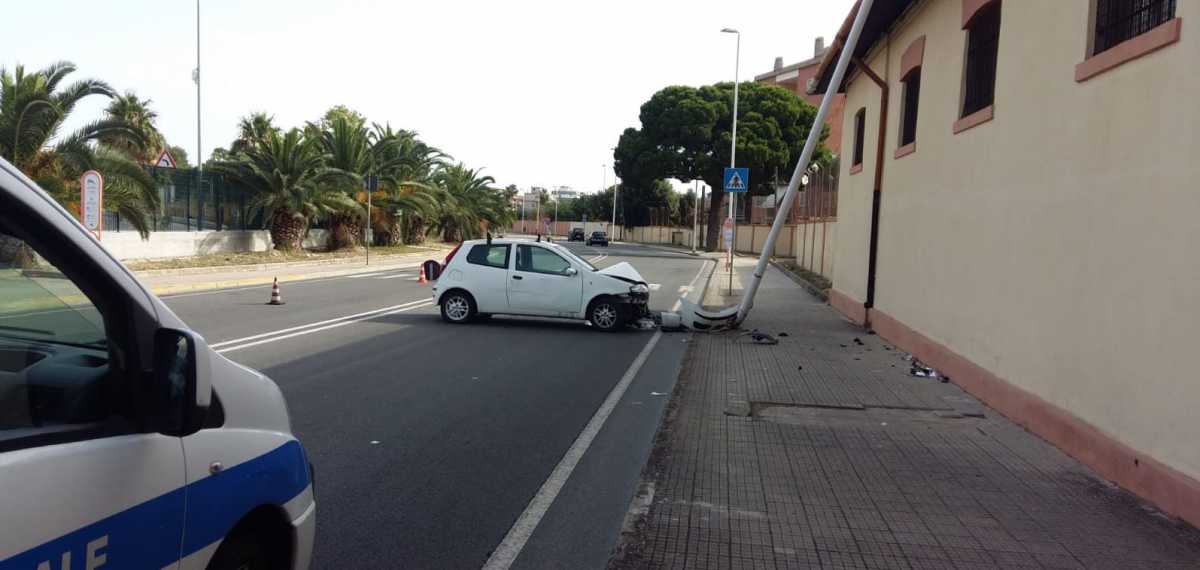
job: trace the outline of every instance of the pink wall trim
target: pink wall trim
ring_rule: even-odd
[[[961,118],[954,123],[953,128],[953,133],[957,134],[974,127],[992,120],[994,116],[994,105],[990,105],[976,112]]]
[[[981,9],[990,4],[1000,0],[962,0],[962,29],[966,29],[974,17]]]
[[[1110,480],[1153,503],[1166,512],[1184,519],[1194,526],[1200,526],[1200,482],[1155,459],[1142,454],[1069,412],[995,375],[941,344],[927,337],[879,310],[870,309],[870,319],[874,330],[883,338],[949,376],[953,382],[1013,421],[1032,431]],[[831,290],[830,301],[834,298]]]
[[[894,159],[898,159],[913,153],[915,152],[915,141],[897,148],[894,154]]]
[[[1177,17],[1151,30],[1119,44],[1099,54],[1093,55],[1075,66],[1075,82],[1082,82],[1132,60],[1136,59],[1179,41],[1181,33],[1182,18]]]
[[[911,70],[922,65],[925,43],[925,36],[922,35],[911,42],[901,57],[901,61],[899,77],[905,78]]]
[[[864,303],[832,288],[828,290],[828,300],[831,306],[847,318],[856,324],[863,325],[866,321],[866,311]]]

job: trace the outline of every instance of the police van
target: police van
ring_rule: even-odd
[[[218,355],[130,273],[69,213],[6,161],[0,159],[0,570],[308,568],[315,533],[315,502],[312,470],[304,449],[291,432],[286,404],[278,386],[261,374]]]

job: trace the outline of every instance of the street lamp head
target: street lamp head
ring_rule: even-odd
[[[736,29],[726,27],[728,28],[724,28],[720,31],[723,33],[727,33],[740,34],[740,32]]]

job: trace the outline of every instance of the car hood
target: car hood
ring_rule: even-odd
[[[623,281],[627,281],[631,283],[645,283],[645,280],[635,268],[627,262],[621,262],[597,271],[599,273],[613,277]]]

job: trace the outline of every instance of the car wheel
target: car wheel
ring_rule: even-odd
[[[610,298],[602,298],[595,301],[592,305],[588,315],[590,322],[598,329],[604,332],[613,332],[622,328],[624,324],[624,320],[618,303],[614,300]]]
[[[262,546],[248,537],[239,533],[232,536],[221,544],[208,566],[209,570],[268,570],[274,567]]]
[[[441,315],[444,321],[454,324],[463,324],[468,322],[475,316],[476,310],[475,304],[471,296],[463,291],[452,291],[443,298],[441,304]]]

